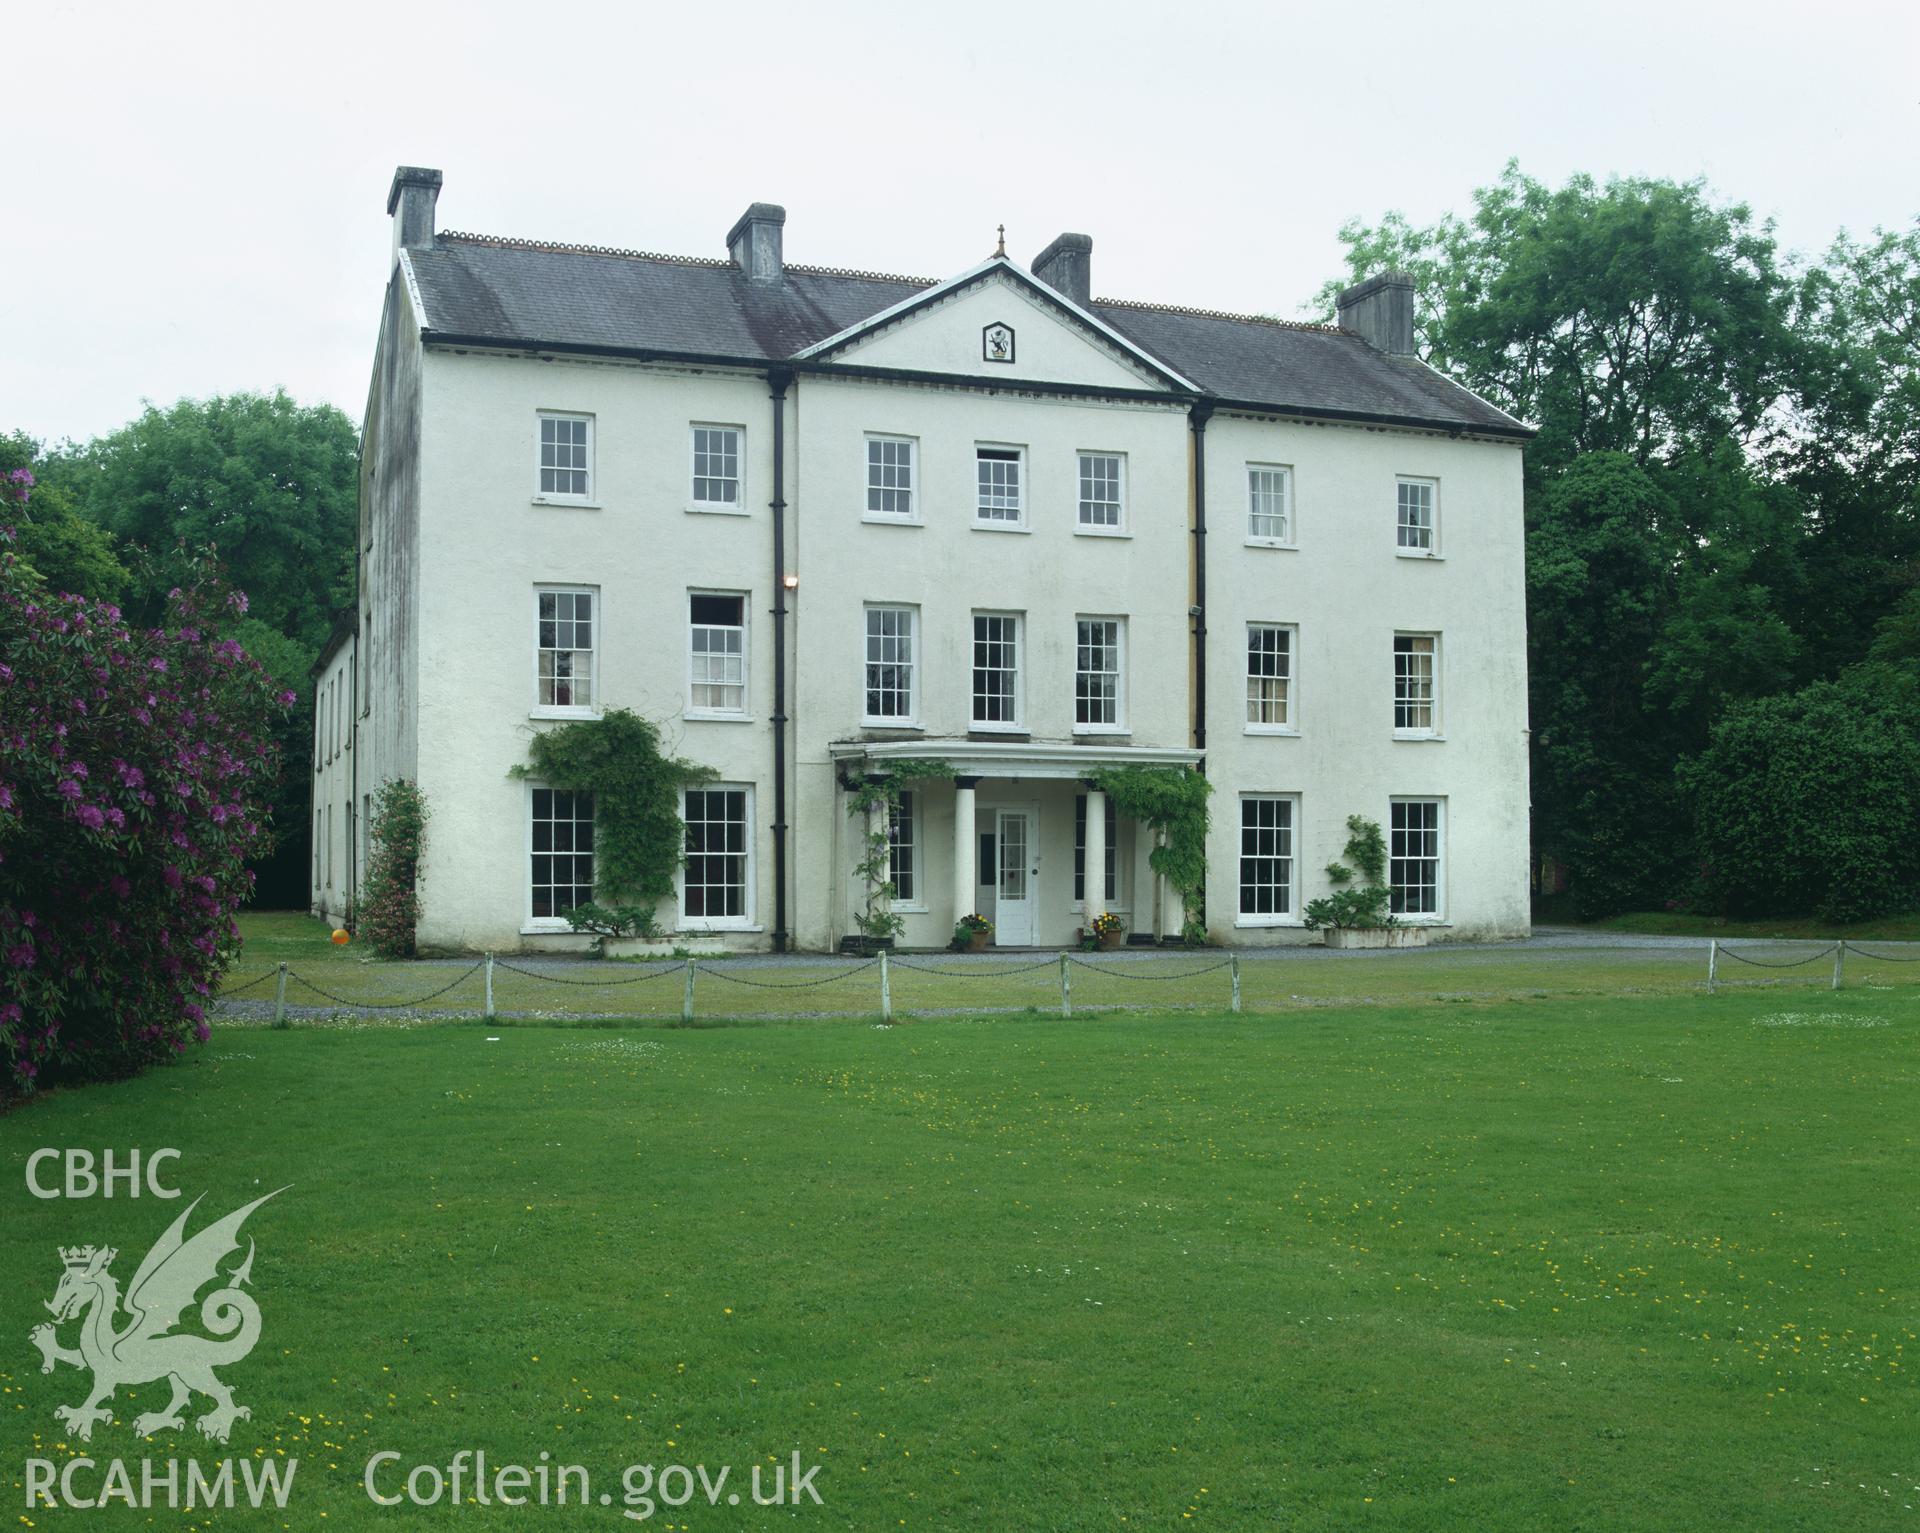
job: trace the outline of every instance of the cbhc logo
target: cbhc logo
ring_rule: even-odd
[[[113,1150],[105,1149],[97,1159],[91,1150],[71,1148],[40,1148],[27,1159],[26,1181],[29,1192],[38,1199],[85,1199],[99,1195],[111,1199],[115,1194],[115,1183],[123,1184],[126,1196],[140,1197],[143,1185],[142,1152],[134,1148],[121,1163]],[[144,1157],[144,1188],[149,1195],[168,1200],[181,1196],[179,1189],[163,1187],[159,1179],[161,1163],[180,1158],[180,1150],[167,1148],[151,1152]],[[51,1187],[42,1184],[38,1175],[41,1164],[50,1160],[64,1160],[64,1178]]]

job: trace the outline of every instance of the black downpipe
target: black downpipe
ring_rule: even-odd
[[[1194,492],[1195,496],[1194,547],[1194,604],[1191,616],[1195,647],[1195,673],[1193,742],[1195,749],[1204,752],[1207,744],[1207,685],[1208,671],[1207,636],[1206,426],[1215,406],[1210,401],[1195,401],[1189,413],[1194,446]]]
[[[788,949],[787,792],[787,637],[788,593],[784,541],[785,534],[784,455],[786,393],[794,375],[788,370],[775,370],[768,373],[772,411],[772,453],[773,461],[771,511],[773,547],[774,682],[773,735],[774,811],[772,827],[775,888],[775,925],[772,938],[774,952],[784,952]]]

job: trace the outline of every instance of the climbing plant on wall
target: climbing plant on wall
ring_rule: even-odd
[[[869,943],[895,939],[904,928],[904,918],[891,908],[898,891],[892,878],[890,828],[906,784],[919,780],[954,777],[955,768],[943,761],[904,761],[888,763],[886,773],[842,780],[848,791],[848,816],[864,826],[858,846],[862,854],[852,869],[864,884],[864,906],[852,914],[854,922]]]
[[[1152,826],[1159,839],[1148,860],[1153,871],[1165,877],[1183,901],[1183,939],[1193,944],[1205,941],[1204,896],[1206,873],[1206,841],[1210,821],[1208,803],[1213,790],[1210,780],[1190,768],[1133,766],[1105,769],[1094,773],[1088,780],[1111,798],[1117,814]]]
[[[595,899],[566,913],[574,929],[609,936],[652,935],[658,931],[654,907],[674,893],[674,876],[684,853],[686,828],[680,812],[682,789],[715,778],[711,768],[666,754],[657,725],[629,710],[615,708],[596,718],[569,723],[535,734],[529,748],[530,762],[512,767],[509,775],[559,789],[593,794]]]

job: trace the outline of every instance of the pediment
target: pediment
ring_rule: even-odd
[[[975,377],[987,382],[1034,383],[1136,391],[1183,391],[1191,387],[1184,379],[1008,261],[998,259],[904,302],[800,354],[806,358],[936,375]]]

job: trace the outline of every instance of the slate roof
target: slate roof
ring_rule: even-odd
[[[934,280],[788,265],[779,284],[753,283],[730,261],[674,257],[447,233],[408,253],[425,308],[428,339],[764,363],[780,361],[937,285]],[[1087,311],[1223,403],[1528,436],[1530,429],[1415,359],[1392,357],[1339,329],[1096,298]]]

